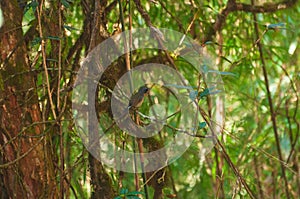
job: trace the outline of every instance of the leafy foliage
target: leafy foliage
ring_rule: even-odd
[[[177,89],[183,92],[209,115],[216,110],[208,106],[211,96],[225,95],[226,123],[221,125],[222,133],[211,152],[207,154],[203,149],[202,141],[207,135],[211,124],[202,119],[195,124],[199,126],[193,144],[181,157],[163,171],[160,177],[164,175],[161,198],[249,198],[253,194],[255,198],[267,198],[272,195],[278,198],[299,198],[300,119],[299,106],[300,72],[299,63],[300,5],[294,1],[283,1],[282,3],[291,2],[283,8],[271,1],[257,2],[253,5],[247,1],[173,1],[167,0],[94,1],[90,0],[80,1],[63,0],[59,1],[40,1],[32,0],[23,8],[22,37],[21,42],[26,42],[30,67],[27,71],[34,76],[45,135],[54,161],[51,167],[55,169],[57,191],[63,183],[66,198],[96,198],[95,181],[91,158],[78,135],[82,130],[75,127],[71,101],[73,84],[82,61],[95,42],[101,42],[106,38],[121,32],[123,22],[127,30],[132,19],[132,28],[148,27],[149,22],[137,7],[140,2],[152,25],[182,32],[194,39],[210,57],[217,70],[212,70],[203,64],[202,69],[204,74],[209,73],[220,75],[225,89],[225,93],[216,87],[207,87],[202,76],[194,67],[175,52],[154,51],[149,49],[137,50],[131,54],[132,67],[155,60],[165,60],[168,53],[181,73],[190,83],[192,87],[184,87],[177,85],[167,85],[165,89],[155,85],[139,110],[142,114],[147,116],[154,101],[158,101],[165,106],[168,113],[176,112],[179,106],[176,98],[168,91],[168,87]],[[112,89],[111,84],[126,68],[124,60],[119,61],[99,85],[97,105],[99,123],[102,128],[109,129],[107,133],[117,146],[133,151],[134,147],[129,136],[114,125],[109,106]],[[101,178],[112,191],[106,191],[114,195],[115,199],[128,198],[145,198],[145,192],[136,189],[135,175],[119,172],[104,166],[101,172],[108,175]],[[173,139],[180,131],[178,124],[181,117],[180,113],[166,121],[167,125],[151,140],[145,140],[144,149],[150,151]],[[150,198],[155,196],[159,182],[143,182],[144,186],[148,186]],[[118,2],[122,3],[124,18],[122,22]],[[5,77],[0,73],[1,90],[3,90],[2,82],[11,77]],[[151,122],[151,118],[144,117],[141,121],[146,124]],[[145,175],[151,180],[156,173]],[[33,125],[26,121],[23,128]],[[0,26],[3,20],[0,8]],[[258,32],[254,28],[258,24]]]

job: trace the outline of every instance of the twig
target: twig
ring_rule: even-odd
[[[178,71],[178,70],[175,64],[173,59],[172,58],[169,54],[163,43],[163,39],[160,34],[157,34],[157,32],[161,32],[155,28],[152,23],[149,15],[143,8],[140,0],[134,0],[134,1],[136,5],[137,9],[145,21],[148,27],[153,31],[154,35],[158,42],[161,47],[165,53],[168,61],[169,61],[171,65],[174,69]]]
[[[250,198],[254,199],[256,198],[248,185],[243,177],[240,173],[238,169],[236,168],[234,164],[231,160],[225,148],[219,140],[220,139],[216,139],[217,144],[221,147],[221,152],[223,155],[227,163],[229,164],[230,168],[231,168],[238,179],[244,187],[250,197]]]
[[[146,181],[145,167],[143,147],[143,142],[142,138],[137,138],[138,147],[139,151],[141,165],[142,173],[142,177],[144,185],[145,198],[147,199],[149,198],[147,185],[146,183],[147,179]],[[138,125],[140,124],[140,120],[139,115],[134,113],[136,124]]]
[[[158,1],[161,6],[171,17],[172,18],[176,21],[181,31],[184,32],[185,30],[180,20],[173,15],[171,11],[168,10],[166,6],[163,2],[162,0],[158,0]]]
[[[220,11],[220,12],[215,20],[215,22],[211,28],[207,33],[204,39],[203,38],[203,43],[207,43],[206,42],[211,40],[215,36],[217,32],[221,30],[225,22],[228,15],[233,12],[238,11],[248,12],[255,13],[263,13],[274,12],[278,10],[286,9],[293,6],[297,3],[298,0],[285,0],[281,2],[277,3],[271,3],[267,5],[269,6],[261,6],[251,5],[243,3],[238,3],[234,0],[228,0],[226,7]]]
[[[34,149],[36,148],[34,147],[37,147],[44,138],[45,137],[41,137],[36,143],[35,145],[34,145],[27,151],[26,152],[15,159],[11,161],[4,164],[0,164],[0,167],[1,169],[6,168],[14,164],[19,161],[25,157]]]
[[[254,162],[254,168],[257,180],[257,186],[259,191],[260,199],[263,199],[264,197],[263,191],[262,189],[261,180],[260,173],[258,167],[260,166],[256,163],[258,162],[256,154],[254,154],[254,159],[253,164]]]
[[[60,159],[60,169],[59,167],[60,175],[60,198],[64,199],[64,191],[65,193],[64,186],[64,165],[65,161],[64,160],[64,137],[62,129],[61,121],[60,118],[58,122],[59,134],[59,139]],[[61,60],[62,54],[62,45],[61,39],[59,39],[59,43],[58,66],[58,70],[57,89],[57,108],[59,114],[60,112],[60,90],[61,70],[62,58]],[[59,37],[62,38],[62,28],[61,30],[62,24],[62,19],[61,4],[62,3],[58,2],[58,14],[59,22],[58,20],[59,30]]]
[[[267,91],[267,94],[269,105],[273,129],[276,142],[276,146],[278,154],[278,159],[279,157],[281,167],[282,175],[283,178],[285,183],[285,187],[286,197],[289,199],[290,197],[288,186],[288,182],[286,176],[285,168],[282,162],[284,162],[283,159],[281,150],[280,143],[277,126],[276,117],[276,113],[274,112],[273,103],[269,86],[269,83],[267,71],[264,56],[262,46],[260,40],[258,40],[259,36],[259,29],[257,23],[254,23],[255,35],[256,33],[257,40],[257,44],[260,56],[260,58],[262,65],[263,74],[265,82],[265,86]],[[254,21],[257,21],[257,18],[255,13],[253,13],[253,17]],[[251,0],[252,4],[254,4],[254,0]]]
[[[56,120],[57,115],[56,117],[55,107],[52,99],[52,95],[49,80],[49,76],[47,68],[46,57],[47,56],[45,50],[45,41],[43,37],[43,34],[41,22],[41,18],[43,6],[43,0],[40,2],[40,6],[36,9],[37,13],[38,23],[39,29],[39,33],[41,40],[41,48],[43,61],[43,65],[45,73],[46,82],[48,95],[51,108],[52,113],[55,120]]]

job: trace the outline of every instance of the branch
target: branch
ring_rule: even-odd
[[[296,4],[298,0],[288,0],[278,3],[268,3],[261,5],[263,6],[258,6],[241,3],[236,3],[233,11],[241,11],[255,13],[265,13],[274,12],[280,10],[286,9],[291,7],[295,5]]]
[[[153,26],[149,15],[144,9],[142,6],[141,1],[139,0],[134,0],[136,7],[138,11],[141,15],[142,17],[145,21],[148,27],[149,27]]]
[[[143,8],[140,0],[134,0],[136,7],[138,11],[141,15],[142,17],[145,21],[147,25],[150,29],[154,36],[157,40],[159,44],[162,48],[165,53],[167,58],[170,63],[171,66],[176,70],[178,70],[174,62],[174,61],[171,56],[170,56],[163,43],[164,41],[163,35],[160,31],[160,30],[154,27],[151,21],[149,14]]]
[[[249,196],[252,199],[256,198],[256,197],[248,185],[246,181],[243,177],[240,172],[236,167],[229,156],[225,148],[219,140],[220,139],[215,139],[217,143],[217,145],[222,149],[220,150],[229,166],[233,171],[236,176],[241,184],[243,185]]]
[[[289,190],[288,186],[289,186],[286,175],[285,167],[283,162],[284,162],[281,149],[279,136],[278,131],[278,129],[276,119],[276,114],[274,110],[274,105],[270,90],[270,86],[268,78],[268,75],[266,67],[265,59],[264,57],[262,45],[259,39],[259,29],[257,23],[254,22],[258,20],[257,19],[255,12],[253,15],[254,23],[254,29],[257,39],[257,45],[259,52],[262,68],[265,84],[270,111],[272,123],[273,130],[276,143],[277,153],[278,151],[278,157],[280,161],[282,175],[285,185],[286,198],[290,198]]]
[[[217,16],[216,22],[211,27],[208,31],[204,39],[203,38],[203,43],[206,43],[207,41],[211,41],[213,37],[216,33],[220,31],[225,23],[227,16],[232,12],[239,11],[255,13],[268,13],[289,8],[293,6],[297,3],[298,0],[288,0],[278,3],[268,3],[261,6],[252,5],[241,3],[236,3],[235,0],[229,0],[225,8],[221,10],[221,11]]]
[[[33,146],[24,153],[21,155],[20,155],[15,159],[9,162],[2,164],[0,164],[0,167],[1,169],[6,168],[10,166],[15,164],[25,157],[35,149],[41,142],[42,140],[43,142],[44,137],[41,137]]]

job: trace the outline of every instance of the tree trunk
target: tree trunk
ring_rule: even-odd
[[[48,172],[47,174],[46,157],[43,148],[45,141],[43,134],[43,126],[41,123],[41,116],[33,73],[30,72],[30,68],[27,57],[27,51],[22,29],[22,24],[23,10],[18,4],[17,0],[1,0],[1,7],[4,17],[4,24],[0,31],[0,61],[1,65],[0,74],[0,142],[1,146],[0,155],[0,198],[44,198],[53,197],[48,192],[54,190],[49,190],[47,179],[52,179]]]

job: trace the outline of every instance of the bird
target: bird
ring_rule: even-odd
[[[142,104],[144,100],[145,96],[147,96],[149,92],[150,89],[146,86],[143,86],[139,88],[138,92],[133,95],[132,96],[130,100],[129,99],[128,109],[134,109],[134,110],[139,108]]]

